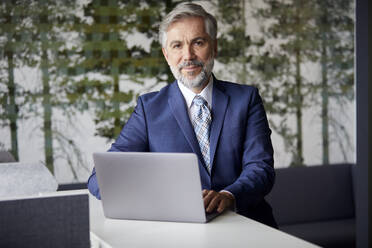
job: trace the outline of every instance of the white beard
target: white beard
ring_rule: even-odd
[[[200,61],[195,61],[195,60],[188,62],[184,62],[180,64],[176,67],[170,66],[170,68],[175,78],[189,89],[198,88],[199,88],[208,83],[208,80],[210,76],[213,69],[214,63],[214,57],[210,57],[205,64]],[[191,65],[200,65],[202,66],[202,70],[199,74],[194,77],[196,78],[189,79],[182,74],[181,71],[182,68]],[[192,77],[192,72],[188,74]]]

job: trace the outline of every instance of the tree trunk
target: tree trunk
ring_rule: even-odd
[[[329,164],[329,131],[328,126],[329,128],[328,105],[329,100],[328,97],[328,80],[327,76],[328,72],[327,65],[327,43],[326,30],[324,30],[327,24],[327,15],[328,15],[326,6],[322,7],[323,16],[321,26],[322,32],[321,47],[322,45],[321,59],[322,81],[321,86],[322,86],[321,90],[322,104],[321,116],[322,120],[322,145],[323,163],[324,165]]]
[[[327,68],[326,60],[327,58],[327,54],[325,40],[322,40],[322,53],[321,57],[322,73],[322,109],[321,113],[322,123],[322,146],[323,160],[323,164],[329,164],[329,131],[328,127],[329,123],[328,112],[328,89]]]
[[[49,169],[53,175],[54,173],[53,146],[52,125],[52,110],[51,99],[49,79],[48,62],[48,57],[46,45],[47,41],[44,31],[41,36],[42,43],[42,53],[41,68],[42,72],[43,94],[43,98],[44,120],[44,127],[43,125],[44,133],[44,143],[45,159],[45,163],[48,169]]]
[[[19,161],[18,147],[17,130],[18,109],[15,101],[16,97],[16,88],[14,80],[14,58],[13,51],[11,51],[7,53],[8,63],[8,87],[9,99],[7,111],[7,115],[10,123],[11,143],[11,152],[14,157],[16,161]]]
[[[113,76],[114,82],[114,92],[113,97],[114,115],[114,137],[118,137],[122,128],[120,120],[120,97],[119,80],[119,76],[117,72],[115,72]]]
[[[298,166],[302,166],[304,161],[303,156],[303,151],[302,128],[302,117],[303,99],[302,92],[301,63],[301,40],[297,39],[295,43],[295,67],[296,65],[295,72],[295,105],[297,133],[296,134],[296,151],[294,155],[294,160],[291,165]],[[297,15],[296,20],[297,18],[296,24],[301,22],[299,11],[301,7],[301,3],[296,1],[296,9]]]
[[[302,116],[303,98],[301,90],[302,88],[301,69],[300,64],[301,66],[301,60],[300,56],[301,56],[299,48],[296,48],[296,62],[295,60],[296,68],[296,73],[295,77],[296,85],[295,89],[296,101],[296,123],[297,127],[296,140],[296,146],[297,150],[294,158],[293,165],[295,166],[299,166],[303,165],[303,152],[302,131]]]
[[[242,48],[242,53],[243,57],[242,61],[243,65],[243,69],[241,81],[240,83],[247,84],[248,82],[247,77],[248,73],[247,66],[247,62],[246,53],[247,47],[244,45]],[[244,38],[246,35],[246,30],[245,32],[246,27],[245,10],[245,0],[242,0],[242,26],[244,30]]]
[[[173,0],[166,0],[165,3],[165,8],[166,6],[165,12],[168,14],[171,10],[172,12],[173,6]]]

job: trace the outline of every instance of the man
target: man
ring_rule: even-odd
[[[234,209],[238,213],[272,226],[276,226],[270,207],[263,198],[272,188],[275,176],[273,165],[273,151],[270,137],[271,133],[261,99],[256,88],[217,80],[212,74],[214,59],[217,54],[217,21],[199,5],[188,3],[181,3],[164,18],[159,31],[163,54],[172,72],[177,80],[159,91],[140,96],[134,111],[121,133],[108,151],[169,152],[182,152],[195,153],[198,158],[205,207],[207,212],[217,211],[221,212],[228,208]],[[98,198],[100,197],[94,168],[88,183],[89,191]]]

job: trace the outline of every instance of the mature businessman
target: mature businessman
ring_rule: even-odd
[[[205,206],[207,213],[216,210],[221,212],[228,208],[234,209],[238,213],[269,225],[276,226],[271,209],[264,199],[273,186],[275,175],[273,167],[273,150],[270,137],[271,133],[261,99],[256,88],[219,80],[212,75],[214,59],[217,54],[217,23],[214,17],[205,11],[201,6],[191,3],[181,3],[165,17],[160,26],[159,33],[163,53],[176,81],[158,91],[139,96],[135,110],[109,151],[168,152],[180,152],[195,153],[198,159]],[[99,190],[94,169],[88,181],[88,188],[93,195],[100,199]]]

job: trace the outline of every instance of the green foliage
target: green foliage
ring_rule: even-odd
[[[329,135],[327,125],[338,125],[328,123],[329,120],[336,120],[329,117],[328,108],[328,97],[336,97],[342,102],[353,99],[353,38],[352,1],[348,0],[339,1],[335,0],[320,1],[294,1],[268,0],[264,2],[267,6],[256,10],[256,17],[267,22],[262,22],[262,32],[266,42],[272,44],[261,49],[261,57],[254,60],[251,68],[259,73],[261,80],[260,87],[264,89],[265,107],[272,114],[277,114],[282,120],[277,123],[272,122],[272,127],[282,136],[288,150],[292,152],[293,156],[292,165],[302,164],[302,111],[308,107],[318,105],[322,106],[323,163],[329,163],[328,157]],[[309,81],[301,69],[303,65],[312,63],[313,67],[317,64],[322,68],[322,78],[318,81]],[[296,130],[289,128],[286,120],[294,114],[297,120]],[[343,138],[339,143],[345,142]]]
[[[17,150],[17,121],[33,117],[41,117],[44,123],[40,124],[45,135],[45,152],[48,159],[61,158],[71,167],[74,177],[78,177],[74,164],[84,167],[84,161],[76,143],[56,126],[51,114],[55,111],[62,113],[73,128],[73,119],[86,112],[93,115],[97,136],[104,137],[109,141],[115,139],[133,111],[137,96],[158,83],[170,83],[173,77],[161,51],[161,46],[158,41],[158,25],[163,17],[180,1],[132,0],[92,0],[81,6],[79,1],[35,0],[5,0],[0,3],[0,127],[10,127],[13,151]],[[302,164],[302,111],[311,106],[322,106],[323,125],[332,126],[338,137],[347,137],[346,128],[328,113],[328,97],[342,105],[354,99],[353,69],[353,24],[351,0],[304,1],[264,0],[259,8],[255,8],[255,16],[259,21],[262,31],[259,37],[252,36],[247,29],[248,11],[252,6],[249,1],[214,0],[209,3],[214,7],[219,24],[218,52],[217,61],[223,65],[223,70],[218,72],[223,78],[227,76],[239,83],[254,84],[259,88],[267,111],[270,115],[270,125],[284,140],[286,150],[293,155],[293,164]],[[26,66],[40,70],[41,79],[35,87],[26,89],[17,83],[13,72]],[[318,80],[309,80],[300,68],[308,63],[321,67],[323,77]],[[298,121],[295,129],[290,123],[294,116]],[[323,129],[323,137],[327,137],[327,130]],[[340,147],[344,152],[348,147]],[[53,142],[59,145],[53,148]],[[153,85],[148,86],[150,80]]]
[[[117,1],[108,1],[110,2],[93,1],[84,7],[84,17],[77,20],[73,29],[79,32],[81,41],[71,50],[78,56],[68,69],[63,85],[66,91],[66,99],[80,111],[85,111],[90,106],[94,107],[95,120],[97,127],[97,135],[111,140],[117,137],[122,127],[128,119],[135,103],[136,94],[132,91],[124,93],[121,82],[125,77],[125,81],[142,85],[148,79],[156,79],[156,82],[168,82],[171,77],[171,73],[161,53],[161,47],[157,39],[157,27],[153,24],[159,22],[163,14],[164,3],[156,1]],[[86,76],[82,79],[71,80],[71,76],[89,75],[91,73],[96,73],[106,76],[101,79]],[[142,35],[146,40],[138,44],[132,44],[132,35]],[[149,41],[149,50],[143,46]],[[64,51],[66,55],[72,52]],[[107,81],[107,77],[112,78]]]

